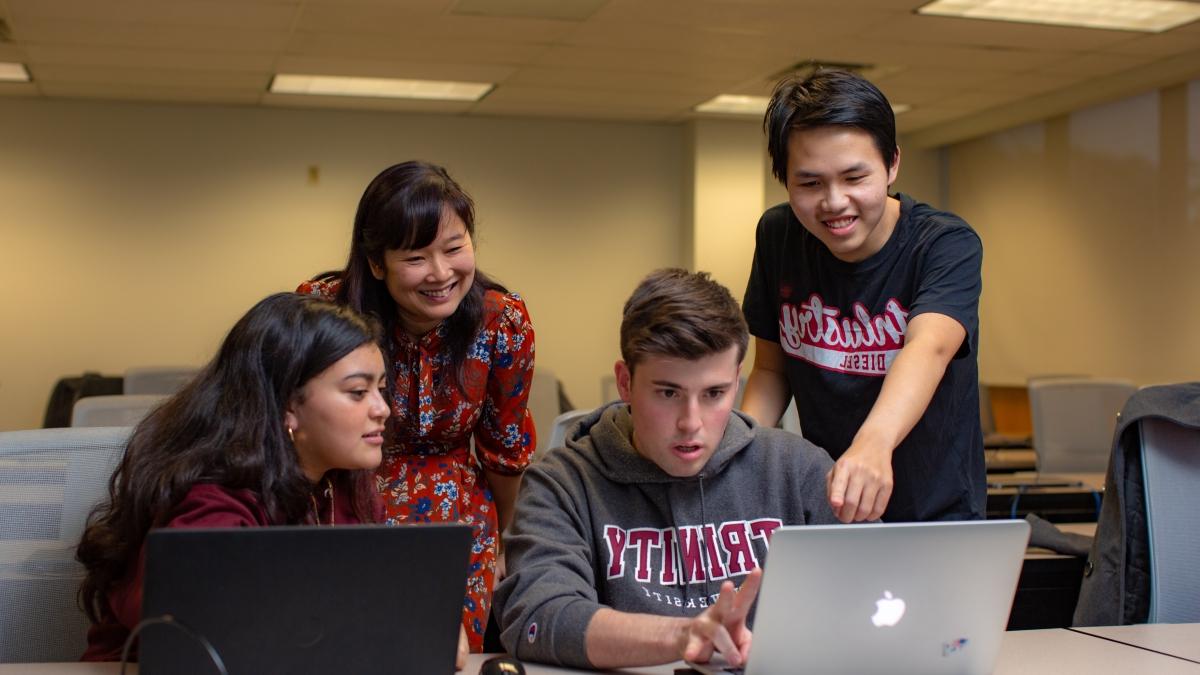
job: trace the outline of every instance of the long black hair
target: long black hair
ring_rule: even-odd
[[[80,605],[95,623],[100,620],[109,590],[135,566],[146,532],[169,521],[176,506],[197,483],[213,483],[228,489],[248,489],[258,497],[272,521],[279,524],[310,523],[312,484],[302,471],[297,454],[284,426],[285,409],[305,383],[359,347],[380,342],[379,324],[350,309],[311,297],[281,292],[261,300],[233,326],[214,358],[193,380],[135,427],[121,463],[109,482],[108,499],[93,510],[76,553],[88,572],[79,592]],[[375,485],[372,471],[333,470],[326,477],[349,496],[356,516],[365,523],[375,519]]]
[[[384,266],[384,251],[399,249],[417,249],[426,247],[436,239],[445,209],[449,209],[460,218],[474,242],[474,203],[460,185],[452,179],[444,168],[427,162],[409,161],[386,168],[372,180],[363,193],[356,213],[349,256],[336,299],[360,312],[379,317],[384,326],[388,345],[393,339],[400,319],[395,300],[391,297],[385,283],[372,274],[371,265]],[[446,320],[444,341],[450,357],[449,363],[459,389],[463,387],[462,368],[469,350],[482,326],[485,292],[492,289],[506,294],[508,290],[476,268],[473,282],[454,313]]]

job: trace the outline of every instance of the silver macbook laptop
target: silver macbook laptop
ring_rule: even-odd
[[[1006,626],[1029,535],[1029,526],[1023,519],[924,523],[782,527],[773,533],[753,625],[754,637],[745,673],[749,675],[776,675],[798,673],[860,673],[983,674],[992,672]],[[715,664],[692,664],[700,672],[732,672]]]
[[[143,618],[171,617],[170,623],[147,625],[140,634],[140,672],[146,675],[237,674],[380,673],[453,673],[472,536],[468,525],[425,524],[401,526],[368,525],[211,529],[168,529],[151,531],[147,539]]]

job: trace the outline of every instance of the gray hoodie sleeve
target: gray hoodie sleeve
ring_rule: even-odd
[[[501,629],[501,639],[507,651],[521,659],[577,667],[592,667],[586,656],[585,632],[593,614],[601,608],[596,591],[591,531],[586,514],[577,501],[587,494],[575,471],[560,460],[549,456],[532,466],[524,475],[510,533],[505,540],[506,564],[509,574],[495,589],[495,614]]]

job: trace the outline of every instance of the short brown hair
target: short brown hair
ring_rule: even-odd
[[[659,269],[644,278],[624,305],[620,336],[621,355],[631,372],[639,361],[650,355],[696,360],[725,350],[736,345],[739,363],[746,353],[749,336],[747,326],[740,307],[727,288],[710,278],[707,272],[692,273],[682,268]]]

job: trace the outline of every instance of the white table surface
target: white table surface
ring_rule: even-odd
[[[1196,670],[1200,673],[1200,622],[1187,624],[1148,624],[1124,626],[1075,628],[1074,630],[1141,648],[1156,651],[1197,662]]]
[[[1156,651],[1179,650],[1194,650],[1200,631],[1200,624],[1156,624],[1147,626],[1117,627],[1086,630],[1105,633],[1104,637],[1063,629],[1006,632],[994,673],[998,675],[1024,675],[1084,673],[1153,673],[1157,675],[1200,674],[1200,664],[1116,641],[1110,635],[1165,647]],[[0,664],[0,675],[116,675],[119,671],[118,664],[54,663],[48,664]],[[615,671],[631,675],[672,675],[682,662],[659,666]],[[525,664],[526,675],[556,675],[584,672],[535,664]],[[473,654],[462,672],[466,675],[475,675],[483,662],[492,655]],[[127,672],[136,673],[136,667],[130,667]]]

